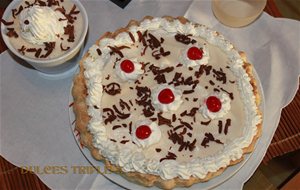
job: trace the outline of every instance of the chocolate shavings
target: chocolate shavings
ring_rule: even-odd
[[[171,126],[171,120],[163,117],[162,114],[162,112],[159,112],[157,115],[158,120],[158,124],[159,126],[162,125],[166,125]]]
[[[154,149],[157,151],[155,152],[161,152],[162,149],[158,148]]]
[[[48,1],[48,5],[46,5],[50,7],[53,6],[59,6],[59,1],[57,0],[46,0]],[[41,2],[43,1],[38,1]]]
[[[220,88],[222,91],[228,94],[231,100],[235,99],[234,98],[233,93],[231,93],[222,88]]]
[[[216,80],[221,81],[224,85],[226,82],[226,74],[224,73],[222,68],[221,67],[219,71],[218,71],[214,69],[212,71],[215,75]]]
[[[121,92],[121,88],[119,84],[114,82],[112,83],[111,83],[107,85],[103,86],[104,91],[108,94],[114,96],[114,95],[122,93]]]
[[[42,54],[40,58],[46,58],[51,54],[55,47],[56,42],[44,42],[45,48],[44,49],[46,52],[47,53],[43,55]]]
[[[184,89],[183,94],[189,94],[194,93],[194,90],[192,89],[190,90],[185,90]]]
[[[188,112],[190,113],[186,112],[188,111],[186,110],[179,115],[182,117],[187,116],[194,117],[199,109],[199,107],[194,107]]]
[[[116,105],[113,105],[112,108],[114,109],[108,108],[103,108],[103,114],[104,122],[105,124],[113,122],[114,120],[118,118],[121,119],[128,119],[126,118],[130,117],[130,113],[124,113],[120,111]],[[122,107],[124,106],[124,108],[128,108],[128,107],[124,105],[124,101],[122,100],[120,100],[119,104],[121,108],[123,111]],[[117,128],[120,128],[117,125],[113,127],[113,130]],[[122,124],[123,127],[127,128],[127,126],[126,124]],[[130,107],[129,109],[127,109],[129,112]],[[131,125],[130,123],[129,125]]]
[[[168,67],[161,69],[160,68],[155,66],[152,64],[149,68],[152,72],[155,75],[154,80],[156,80],[158,84],[162,84],[167,82],[166,81],[164,73],[169,73],[173,71],[174,69],[174,67]]]
[[[172,122],[175,122],[176,120],[177,119],[175,114],[173,114],[172,117]]]
[[[211,141],[213,141],[219,144],[223,144],[219,139],[215,139],[213,135],[210,133],[205,133],[205,136],[202,142],[201,141],[201,146],[205,147],[203,148],[209,147],[208,143]]]
[[[198,79],[194,80],[192,80],[194,79],[190,76],[185,79],[182,75],[182,73],[180,73],[176,72],[171,82],[167,83],[170,85],[170,84],[174,84],[174,86],[184,85],[189,86],[191,86],[191,89],[185,90],[184,89],[183,94],[189,94],[194,93],[194,90],[199,82],[199,80]]]
[[[108,108],[103,108],[103,112],[104,124],[106,125],[107,123],[111,123],[117,118],[113,110],[114,109]]]
[[[19,37],[15,30],[13,29],[15,28],[7,28],[8,32],[7,31],[7,36],[10,37],[18,38]]]
[[[192,39],[189,37],[193,35],[189,34],[189,35],[180,34],[179,33],[175,35],[175,40],[179,42],[187,45],[191,43],[192,44],[196,43],[197,41],[193,39]]]
[[[173,154],[175,153],[169,152],[168,153],[165,157],[160,159],[160,163],[161,162],[164,160],[176,160],[177,156],[178,155]]]
[[[127,104],[124,100],[120,99],[120,103],[119,103],[122,110],[126,109],[125,108],[130,111],[130,105],[129,107],[128,102]]]
[[[24,45],[19,49],[18,50],[21,54],[25,55],[25,53],[26,47]]]
[[[169,138],[174,144],[178,144],[179,146],[178,151],[187,150],[192,151],[194,150],[196,146],[195,145],[197,140],[195,138],[192,143],[189,141],[185,141],[184,138],[184,134],[186,134],[187,130],[187,128],[191,130],[193,129],[190,124],[186,123],[187,122],[180,121],[181,123],[181,125],[176,126],[173,130],[169,130],[168,133]],[[175,131],[181,128],[183,128],[182,132],[180,132],[179,134]]]
[[[159,50],[154,50],[151,55],[157,60],[159,60],[161,57],[162,55],[164,57],[170,55],[170,51],[165,51],[164,48],[161,47]]]
[[[152,104],[151,99],[151,90],[147,87],[146,86],[144,87],[136,86],[137,93],[138,99],[135,100],[138,105],[143,106],[143,113],[145,116],[146,117],[151,117],[154,113],[155,109]]]
[[[209,75],[212,68],[212,66],[208,65],[202,65],[198,68],[200,69],[194,73],[196,74],[194,74],[196,78],[200,78],[203,73],[205,72],[206,76]]]
[[[64,48],[62,43],[61,42],[60,47],[62,51],[66,51],[70,49],[70,47],[68,47]]]
[[[98,48],[96,50],[98,55],[101,56],[102,54],[101,50]]]
[[[212,121],[210,120],[208,121],[204,122],[206,121],[201,121],[201,125],[210,125],[208,124]]]
[[[224,134],[227,135],[228,131],[228,129],[231,125],[231,119],[227,119],[225,125],[224,130]]]
[[[40,0],[38,0],[39,6],[47,6],[46,2],[44,2]]]
[[[124,140],[120,141],[121,144],[125,144],[130,141],[128,140]]]
[[[70,42],[74,42],[75,38],[74,25],[72,25],[68,24],[65,28],[64,26],[64,34],[68,36],[68,40],[66,41]]]
[[[23,9],[23,7],[21,4],[18,9],[12,9],[12,14],[13,18],[17,18],[15,17],[20,14]]]
[[[218,131],[220,135],[222,132],[222,127],[223,125],[221,120],[219,120],[218,123]]]
[[[75,4],[74,4],[72,8],[69,13],[66,13],[66,11],[64,7],[63,6],[59,8],[55,9],[55,11],[60,11],[66,18],[70,24],[73,24],[76,19],[75,15],[79,14],[80,12],[81,11],[75,9],[77,8]],[[62,20],[66,20],[64,19],[59,19],[60,21]]]
[[[135,39],[132,33],[130,32],[128,32],[129,35],[133,43],[135,43]]]
[[[121,112],[116,106],[117,105],[113,105],[113,108],[116,113],[117,113],[117,117],[121,119],[125,119],[129,117],[130,115],[130,113],[128,113],[126,114]]]
[[[3,19],[1,19],[0,22],[4,24],[5,26],[9,26],[14,24],[14,21],[8,22],[10,21],[6,21]]]
[[[193,127],[188,123],[181,120],[180,119],[180,123],[186,127],[191,130],[193,130]]]
[[[157,60],[161,58],[162,56],[164,57],[170,55],[170,51],[165,51],[163,47],[162,46],[162,42],[163,44],[164,40],[162,37],[160,40],[156,38],[153,34],[150,33],[148,33],[147,29],[143,34],[139,31],[137,31],[138,37],[138,41],[141,42],[144,47],[143,51],[141,52],[141,56],[145,55],[145,52],[149,46],[152,51],[151,55]]]
[[[113,46],[108,46],[111,50],[110,55],[118,54],[122,59],[124,56],[122,52],[121,51],[121,50],[126,48],[129,49],[131,48],[127,46],[123,46],[117,47],[118,46],[111,47]]]
[[[115,130],[122,127],[121,125],[114,125],[112,128],[112,130]]]
[[[182,67],[184,65],[180,63],[175,66],[177,67]]]
[[[41,48],[35,49],[37,48],[30,48],[26,49],[26,52],[35,52],[35,57],[38,58],[39,58],[40,55],[42,50]]]
[[[130,122],[129,125],[129,134],[132,134],[132,122]]]

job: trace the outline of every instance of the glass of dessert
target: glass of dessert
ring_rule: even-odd
[[[227,1],[221,0],[212,0],[212,10],[216,18],[223,24],[230,27],[241,27],[249,25],[251,23],[257,19],[261,14],[266,4],[267,0],[225,0]]]
[[[76,61],[72,61],[79,53],[84,43],[88,28],[88,21],[87,14],[81,3],[77,0],[37,0],[16,0],[16,1],[12,1],[5,11],[1,20],[1,32],[3,39],[10,51],[18,57],[31,64],[34,68],[43,73],[50,74],[56,74],[65,73],[76,66]]]

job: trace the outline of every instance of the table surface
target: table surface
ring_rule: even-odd
[[[297,93],[293,100],[287,107],[283,109],[281,116],[280,123],[266,154],[264,158],[263,162],[266,163],[274,157],[279,156],[292,151],[299,149],[300,145],[300,125],[299,127],[300,119],[299,115],[300,111],[300,90],[298,89]],[[23,174],[21,169],[17,167],[10,163],[1,156],[0,157],[0,189],[50,189],[33,173],[29,173]],[[280,17],[291,18],[295,19],[300,20],[300,1],[286,0],[268,0],[264,11],[275,17]],[[7,0],[1,1],[0,6],[0,14],[1,18],[5,8],[5,1],[9,1]],[[7,49],[0,36],[0,54]]]

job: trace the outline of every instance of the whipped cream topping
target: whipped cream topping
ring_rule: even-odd
[[[117,74],[122,80],[127,81],[133,81],[137,79],[138,79],[139,76],[145,72],[142,69],[142,64],[139,63],[137,59],[138,58],[129,59],[131,58],[122,58],[116,65],[116,72]],[[133,63],[134,67],[134,68],[133,72],[128,73],[124,72],[121,68],[121,62],[125,60],[129,60]]]
[[[223,167],[228,166],[231,160],[236,160],[242,157],[244,148],[249,146],[257,132],[257,124],[261,123],[261,116],[257,114],[257,107],[255,103],[255,98],[253,94],[253,88],[250,83],[250,79],[243,67],[244,63],[238,51],[234,49],[232,44],[221,35],[202,25],[196,25],[192,23],[183,24],[177,20],[171,22],[163,18],[153,18],[155,19],[143,21],[139,26],[132,26],[129,30],[136,40],[138,38],[137,31],[154,30],[161,30],[167,33],[174,33],[179,32],[185,34],[191,34],[195,37],[199,37],[219,48],[225,53],[229,60],[230,70],[236,78],[236,84],[240,94],[240,98],[244,106],[245,117],[244,126],[242,137],[234,139],[233,141],[224,144],[224,148],[215,154],[204,158],[194,158],[189,162],[181,162],[178,160],[170,160],[166,159],[161,162],[155,159],[149,159],[145,157],[140,147],[132,146],[132,144],[125,145],[121,147],[111,141],[107,141],[108,134],[103,128],[103,122],[101,117],[94,116],[93,112],[99,112],[99,109],[95,109],[94,105],[101,109],[101,98],[103,92],[99,84],[101,84],[102,68],[108,61],[110,56],[106,45],[114,46],[120,44],[124,41],[129,42],[131,37],[122,34],[122,38],[117,36],[115,39],[122,39],[122,41],[107,38],[100,41],[99,47],[93,47],[92,49],[98,48],[102,51],[102,56],[96,56],[96,54],[92,54],[85,60],[84,65],[88,91],[87,103],[90,108],[89,113],[93,118],[90,121],[88,127],[90,131],[94,136],[93,144],[101,153],[105,157],[113,164],[121,166],[124,172],[137,171],[141,173],[148,173],[160,176],[163,180],[171,179],[177,177],[187,180],[190,176],[197,177],[201,179],[205,178],[208,172],[214,172]],[[226,102],[227,97],[220,96],[224,98],[225,108],[228,107]]]
[[[153,89],[152,97],[151,95],[153,105],[158,109],[164,112],[172,111],[176,111],[179,108],[183,101],[181,97],[182,97],[182,91],[173,87],[174,86],[168,85],[161,85],[157,88]],[[165,89],[169,89],[173,92],[174,96],[174,101],[168,104],[165,104],[160,102],[158,97],[160,92]]]
[[[135,142],[138,146],[143,148],[148,147],[160,141],[161,137],[161,133],[160,129],[157,124],[158,123],[152,122],[149,120],[142,120],[137,122],[133,130],[132,137],[133,142]],[[144,139],[141,139],[136,136],[136,131],[139,126],[143,126],[141,125],[145,125],[149,127],[151,131],[151,133],[149,137]]]
[[[67,20],[59,21],[60,18],[66,18],[63,14],[58,11],[55,11],[50,8],[46,6],[40,7],[42,6],[35,5],[31,7],[23,10],[20,14],[20,18],[21,36],[30,43],[35,44],[41,45],[45,42],[49,42],[56,41],[60,35],[64,34],[64,28],[67,24]]]
[[[209,96],[214,96],[218,98],[221,102],[221,109],[217,112],[213,112],[208,109],[207,106],[206,102],[204,101],[202,105],[199,110],[205,118],[213,119],[220,118],[224,117],[229,111],[231,107],[230,103],[231,101],[230,97],[225,93],[223,92],[218,92],[220,93],[215,93]]]
[[[205,44],[201,44],[197,43],[196,44],[192,44],[188,46],[183,51],[182,49],[181,56],[179,58],[180,62],[187,66],[188,67],[193,67],[199,65],[206,65],[208,63],[209,59],[209,51]],[[203,55],[201,59],[195,60],[191,60],[188,56],[188,50],[192,47],[196,47],[203,50]]]

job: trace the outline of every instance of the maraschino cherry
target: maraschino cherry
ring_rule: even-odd
[[[194,46],[190,48],[189,48],[187,52],[187,55],[190,60],[198,60],[202,59],[203,55],[203,50],[198,48]]]
[[[127,60],[123,60],[120,65],[122,71],[124,71],[126,73],[130,73],[134,71],[134,65],[132,61],[125,59]]]
[[[139,126],[136,130],[136,137],[143,140],[144,139],[148,138],[151,134],[152,131],[151,130],[149,126],[145,125],[143,125]]]
[[[158,96],[158,101],[159,99],[160,103],[165,104],[169,104],[173,102],[175,98],[175,97],[171,89],[167,88],[166,88],[162,90],[161,90]]]
[[[207,98],[206,103],[208,110],[212,112],[217,112],[221,109],[222,105],[220,99],[215,96],[211,96]]]

